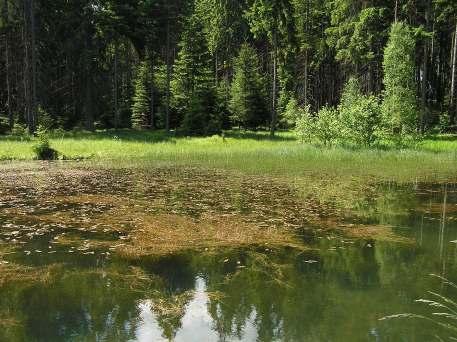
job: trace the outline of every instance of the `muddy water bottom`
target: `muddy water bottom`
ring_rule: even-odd
[[[438,184],[366,184],[350,193],[333,185],[334,201],[328,190],[303,192],[284,180],[240,175],[215,171],[170,168],[115,170],[81,168],[74,165],[38,164],[25,170],[3,169],[0,175],[0,341],[276,341],[429,341],[434,335],[444,334],[433,325],[418,321],[378,321],[383,316],[404,312],[427,313],[427,308],[414,301],[431,289],[450,296],[455,295],[429,274],[435,273],[456,281],[457,233],[457,195],[455,186]],[[316,175],[306,181],[320,183]]]

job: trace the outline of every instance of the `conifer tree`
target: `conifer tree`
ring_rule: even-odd
[[[260,125],[266,123],[268,116],[268,109],[267,111],[265,84],[260,71],[260,63],[256,51],[246,43],[242,45],[239,55],[236,60],[235,65],[235,74],[231,90],[231,101],[230,105],[232,114],[232,119],[246,128],[256,128]]]
[[[214,99],[216,95],[212,70],[211,56],[207,46],[206,41],[201,24],[196,15],[192,15],[188,20],[179,45],[179,51],[178,58],[175,65],[174,76],[172,83],[173,106],[178,116],[178,121],[182,121],[181,129],[188,134],[205,134],[210,133],[205,127],[208,123],[214,119]]]
[[[132,108],[132,127],[138,129],[146,128],[148,125],[149,101],[148,92],[149,66],[148,62],[144,61],[140,63],[134,83],[134,94]]]

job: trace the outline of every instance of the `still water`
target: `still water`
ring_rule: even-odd
[[[268,182],[264,184],[258,179],[192,170],[96,171],[46,167],[21,171],[7,170],[0,177],[0,272],[0,341],[396,341],[432,341],[437,335],[446,340],[450,334],[432,323],[418,319],[378,320],[387,315],[402,313],[430,314],[436,310],[414,300],[429,297],[428,290],[456,299],[457,293],[431,274],[440,275],[457,281],[457,188],[451,184],[370,184],[370,190],[355,198],[350,212],[300,194],[285,184]],[[122,202],[122,198],[133,207],[153,217],[163,211],[191,219],[210,214],[229,215],[263,227],[294,228],[304,247],[272,245],[265,243],[193,248],[189,246],[173,252],[133,258],[118,254],[115,247],[128,242],[127,230],[110,229],[110,225],[123,219],[114,215],[106,224],[96,219]],[[347,235],[338,225],[346,227],[356,225],[376,233],[374,239],[368,234]],[[65,201],[66,196],[105,196],[98,201]],[[338,222],[328,229],[319,225],[316,216],[324,222]]]

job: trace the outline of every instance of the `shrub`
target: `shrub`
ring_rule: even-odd
[[[35,152],[36,159],[41,160],[56,160],[58,157],[58,152],[50,147],[50,145],[47,132],[42,126],[39,126],[37,130],[37,135],[38,141],[36,145],[33,147],[34,154]]]
[[[30,136],[28,132],[27,126],[18,122],[16,122],[13,126],[12,131],[11,129],[11,134],[16,137],[20,137],[22,141],[23,140],[29,140],[30,138]]]
[[[316,119],[313,115],[310,110],[310,105],[303,108],[297,107],[296,112],[295,112],[297,116],[295,120],[295,130],[297,135],[302,142],[306,142],[311,143],[316,133]],[[290,111],[291,108],[288,106]],[[288,112],[288,110],[285,111]]]
[[[330,146],[334,144],[338,141],[341,136],[341,127],[338,116],[338,111],[334,108],[326,106],[319,111],[315,126],[314,133],[315,136],[320,143],[326,146]]]
[[[288,126],[292,126],[296,125],[298,120],[301,115],[300,110],[301,112],[301,110],[295,97],[291,97],[288,102],[285,108],[283,115],[283,117],[285,121]]]
[[[377,138],[377,134],[381,126],[381,104],[379,99],[375,96],[368,96],[361,94],[359,85],[356,79],[351,78],[348,82],[343,93],[341,102],[338,108],[342,129],[342,135],[345,141],[356,145],[369,146],[373,145]]]

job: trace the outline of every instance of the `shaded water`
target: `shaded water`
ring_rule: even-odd
[[[457,222],[457,189],[450,185],[416,184],[405,185],[385,184],[371,185],[351,198],[352,208],[342,208],[311,193],[304,196],[286,184],[276,181],[192,170],[114,171],[45,167],[23,171],[5,170],[0,178],[0,341],[276,341],[431,341],[433,334],[441,334],[434,326],[416,320],[398,321],[378,321],[385,315],[404,312],[422,313],[428,310],[414,301],[432,290],[451,295],[439,281],[428,276],[432,272],[457,281]],[[164,213],[192,220],[208,216],[222,217],[239,225],[248,224],[265,229],[293,229],[303,246],[262,241],[257,243],[247,240],[241,245],[193,241],[187,245],[175,246],[169,251],[134,257],[121,253],[122,245],[135,244],[131,228],[160,217]]]

